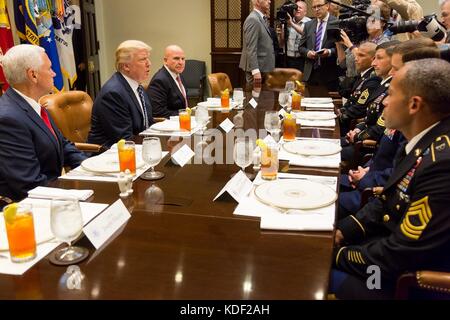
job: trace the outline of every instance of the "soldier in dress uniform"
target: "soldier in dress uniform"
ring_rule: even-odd
[[[357,125],[355,129],[348,132],[342,142],[343,149],[341,153],[342,157],[342,160],[347,161],[353,159],[354,153],[354,147],[353,143],[368,139],[372,139],[379,141],[385,129],[384,121],[381,117],[383,107],[383,101],[387,95],[387,91],[392,77],[389,74],[391,67],[391,59],[393,48],[400,42],[396,41],[389,41],[377,46],[375,57],[372,63],[376,73],[382,80],[378,87],[376,88],[368,98],[366,102],[367,108],[366,113],[366,117],[363,123]]]
[[[379,85],[381,78],[376,75],[375,70],[371,66],[376,50],[376,44],[369,42],[367,42],[360,45],[355,58],[355,62],[356,68],[360,75],[353,86],[351,95],[345,104],[339,111],[339,116],[341,135],[343,136],[350,130],[350,122],[354,119],[362,118],[366,113],[367,106],[366,104],[370,95]]]
[[[450,90],[450,63],[440,59],[423,59],[408,63],[396,73],[389,89],[389,95],[385,102],[384,117],[387,126],[401,131],[408,141],[397,160],[393,172],[378,199],[369,203],[357,213],[338,222],[335,237],[336,250],[334,258],[335,269],[341,270],[334,273],[331,287],[338,298],[356,298],[391,297],[398,277],[404,272],[425,269],[450,272],[450,177]],[[377,286],[368,286],[369,270],[380,269],[381,284]]]

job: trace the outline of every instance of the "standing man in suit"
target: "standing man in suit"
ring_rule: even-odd
[[[269,15],[271,0],[252,0],[254,9],[245,20],[243,28],[243,47],[239,67],[246,72],[246,77],[247,83],[257,85],[262,83],[263,74],[272,71],[275,67],[275,57],[274,46],[266,15]]]
[[[304,32],[300,41],[300,56],[306,58],[303,78],[309,85],[318,86],[325,86],[330,91],[337,91],[338,85],[338,67],[336,61],[336,47],[334,42],[327,39],[327,30],[331,22],[337,19],[328,13],[329,5],[328,0],[313,0],[312,7],[315,18],[305,24]]]
[[[183,78],[181,75],[185,68],[185,54],[182,48],[176,45],[169,45],[165,50],[163,67],[154,75],[147,90],[153,109],[153,116],[158,117],[165,117],[167,118],[178,115],[178,110],[188,107],[188,102]]]
[[[150,58],[150,54],[151,48],[146,44],[140,41],[134,40],[127,40],[119,45],[116,51],[116,68],[117,72],[105,83],[94,102],[92,114],[91,129],[88,138],[88,142],[99,144],[109,147],[121,139],[130,139],[146,129],[153,123],[152,110],[150,102],[146,93],[141,83],[148,79],[151,65]]]
[[[55,74],[51,67],[51,62],[42,47],[26,44],[22,44],[11,48],[2,58],[1,64],[5,75],[10,87],[0,99],[0,194],[17,202],[27,196],[28,191],[40,185],[44,185],[60,176],[64,166],[75,168],[87,157],[71,143],[64,138],[46,111],[38,102],[41,97],[51,92]]]

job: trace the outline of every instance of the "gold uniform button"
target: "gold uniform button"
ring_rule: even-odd
[[[383,217],[383,221],[386,222],[388,222],[390,220],[390,216],[388,215],[384,215]]]
[[[397,204],[396,207],[397,211],[400,210],[400,205]]]
[[[382,198],[383,201],[386,201],[386,195],[383,194],[381,198]]]

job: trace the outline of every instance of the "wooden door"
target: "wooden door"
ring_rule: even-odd
[[[99,43],[97,37],[96,20],[94,0],[82,0],[81,3],[82,21],[82,25],[84,44],[85,57],[87,66],[86,80],[87,84],[87,92],[94,100],[101,87],[99,64]]]

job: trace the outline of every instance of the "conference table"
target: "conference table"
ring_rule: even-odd
[[[333,232],[261,230],[258,217],[233,215],[237,202],[226,195],[213,202],[216,195],[239,169],[236,165],[223,163],[207,164],[194,164],[195,160],[182,167],[173,163],[169,155],[155,168],[166,176],[157,182],[138,179],[133,183],[133,195],[123,200],[132,217],[112,236],[108,244],[96,250],[84,236],[76,243],[89,249],[91,257],[78,264],[85,276],[80,290],[68,290],[62,278],[66,268],[51,264],[48,258],[42,259],[22,276],[0,275],[0,299],[197,299],[201,300],[218,299],[256,299],[271,300],[326,299],[330,269],[332,264]],[[255,100],[259,105],[255,108],[249,105],[242,111],[210,111],[211,120],[208,127],[215,128],[227,118],[235,122],[238,116],[240,129],[264,129],[264,111],[279,109],[277,91],[264,89]],[[88,201],[98,203],[113,204],[118,198],[119,192],[118,183],[59,179],[50,186],[69,189],[93,189],[95,194]],[[288,161],[280,161],[280,171],[338,177],[338,169],[289,166]],[[339,138],[339,129],[335,128],[299,128],[297,135],[303,137]],[[193,138],[178,138],[160,137],[163,149],[172,151],[183,144],[196,148],[196,143]],[[236,129],[222,135],[224,155],[227,139],[232,139]],[[251,92],[247,92],[246,103],[252,98]],[[136,136],[136,143],[142,142],[142,136]],[[250,166],[246,172],[253,172]]]

